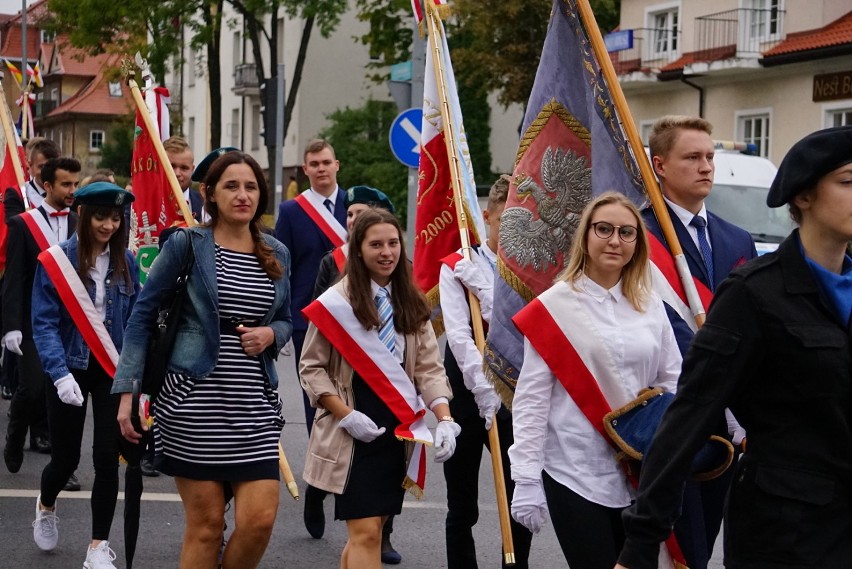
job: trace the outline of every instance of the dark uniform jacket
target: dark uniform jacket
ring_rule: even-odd
[[[802,252],[797,230],[775,251],[739,268],[719,287],[703,328],[697,333],[685,360],[676,398],[666,413],[643,466],[638,501],[623,514],[628,538],[619,561],[630,569],[657,568],[657,544],[666,538],[678,513],[682,484],[695,451],[702,445],[722,409],[729,406],[748,433],[747,451],[737,465],[725,517],[725,552],[727,569],[784,569],[848,567],[852,561],[852,346],[849,322],[841,322],[829,300],[825,298]]]

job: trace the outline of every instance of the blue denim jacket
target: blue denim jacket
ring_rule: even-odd
[[[57,293],[52,281],[40,262],[35,273],[32,295],[32,317],[33,336],[45,372],[53,382],[71,373],[70,369],[88,369],[90,350]],[[105,295],[106,316],[104,323],[117,350],[121,351],[124,338],[124,329],[139,293],[138,269],[132,254],[126,251],[126,259],[133,286],[128,288],[124,278],[112,279],[113,267],[109,267],[106,278]],[[76,234],[60,245],[74,267],[78,268],[78,240]],[[86,278],[85,285],[93,302],[95,295],[95,283]]]
[[[218,295],[213,230],[209,227],[195,227],[184,231],[178,231],[169,238],[150,269],[147,279],[125,330],[124,347],[121,353],[112,389],[113,393],[131,392],[135,381],[141,382],[149,337],[157,316],[161,291],[172,286],[177,279],[189,244],[193,247],[195,258],[188,283],[188,295],[182,311],[174,345],[167,367],[169,371],[196,378],[208,376],[215,368],[219,355],[220,333]],[[284,269],[284,276],[274,281],[275,296],[272,305],[260,324],[274,329],[275,342],[261,355],[265,374],[272,387],[277,387],[278,379],[274,364],[280,350],[290,338],[292,331],[289,284],[290,256],[286,247],[274,238],[263,234],[262,237],[271,248]]]

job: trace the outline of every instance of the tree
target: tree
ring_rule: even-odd
[[[397,113],[396,106],[390,102],[368,100],[362,107],[339,109],[327,116],[331,124],[319,134],[334,146],[337,155],[343,157],[338,178],[339,186],[346,188],[355,185],[368,185],[378,188],[387,194],[396,208],[396,214],[404,227],[407,219],[407,199],[408,189],[407,168],[397,161],[391,152],[387,138],[390,127]]]
[[[115,126],[110,132],[110,136],[101,149],[101,159],[99,163],[99,168],[111,169],[117,176],[130,178],[130,166],[132,161],[135,121],[135,113],[129,115]]]

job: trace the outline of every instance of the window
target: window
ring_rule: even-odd
[[[40,34],[41,38],[40,37],[41,43],[54,43],[55,37],[55,33],[51,31],[41,30]]]
[[[233,31],[233,43],[232,47],[233,51],[233,65],[235,66],[243,63],[242,58],[242,52],[241,33],[238,31]]]
[[[52,88],[50,94],[50,100],[59,103],[59,92],[58,88]]]
[[[232,114],[230,128],[230,141],[231,146],[239,148],[241,147],[240,138],[241,131],[240,124],[240,110],[236,108],[232,110]]]
[[[824,107],[825,117],[824,127],[826,128],[842,126],[852,126],[852,105],[847,101],[843,101],[838,104],[836,103],[832,105]]]
[[[647,146],[649,144],[649,140],[652,128],[656,120],[644,120],[640,122],[639,129],[640,137],[643,144]]]
[[[89,150],[93,152],[99,152],[103,146],[104,142],[105,133],[101,130],[90,130],[90,145]]]
[[[109,92],[110,97],[122,97],[121,82],[109,82],[108,84]]]
[[[651,6],[646,14],[647,27],[649,28],[645,47],[648,58],[653,59],[674,55],[679,50],[679,3]]]
[[[770,112],[767,110],[758,110],[756,111],[745,111],[737,113],[737,135],[740,140],[744,142],[756,145],[758,155],[765,158],[769,156],[770,130]]]
[[[259,150],[260,146],[260,118],[261,114],[260,109],[260,105],[256,104],[252,106],[252,110],[251,139],[251,151]]]
[[[196,54],[194,49],[190,48],[187,63],[186,69],[188,76],[187,84],[191,87],[195,85],[196,71]]]
[[[189,117],[187,124],[187,131],[186,135],[188,143],[191,149],[195,147],[195,117]]]
[[[744,5],[745,8],[747,37],[749,41],[758,43],[778,38],[781,33],[783,8],[782,4],[782,0],[745,0]]]

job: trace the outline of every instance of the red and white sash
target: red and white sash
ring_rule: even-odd
[[[433,444],[433,438],[424,419],[426,407],[410,378],[384,343],[379,339],[377,330],[367,330],[359,322],[346,298],[335,288],[330,288],[302,311],[304,317],[314,324],[323,335],[394,414],[401,423],[394,429],[397,439],[417,442],[408,466],[404,486],[420,496],[425,486],[425,444]]]
[[[38,246],[40,251],[44,251],[54,245],[58,244],[58,240],[56,235],[47,220],[40,211],[33,209],[19,215],[31,233]]]
[[[343,274],[347,260],[348,256],[348,243],[335,248],[332,252],[332,256],[334,260],[339,273]]]
[[[346,242],[347,231],[326,207],[317,205],[309,199],[302,193],[297,196],[294,200],[305,212],[335,247],[339,247]]]
[[[110,377],[114,377],[119,355],[109,333],[103,323],[100,313],[94,305],[86,288],[64,251],[56,244],[39,253],[38,259],[53,283],[59,297],[95,358]]]
[[[603,417],[613,409],[624,406],[635,398],[623,386],[617,366],[606,348],[604,340],[590,315],[579,301],[569,282],[560,282],[541,294],[513,317],[513,322],[519,330],[530,342],[594,428],[609,444],[614,445],[603,427]],[[686,567],[682,553],[672,535],[661,550],[659,567]],[[629,479],[634,488],[639,480]]]

